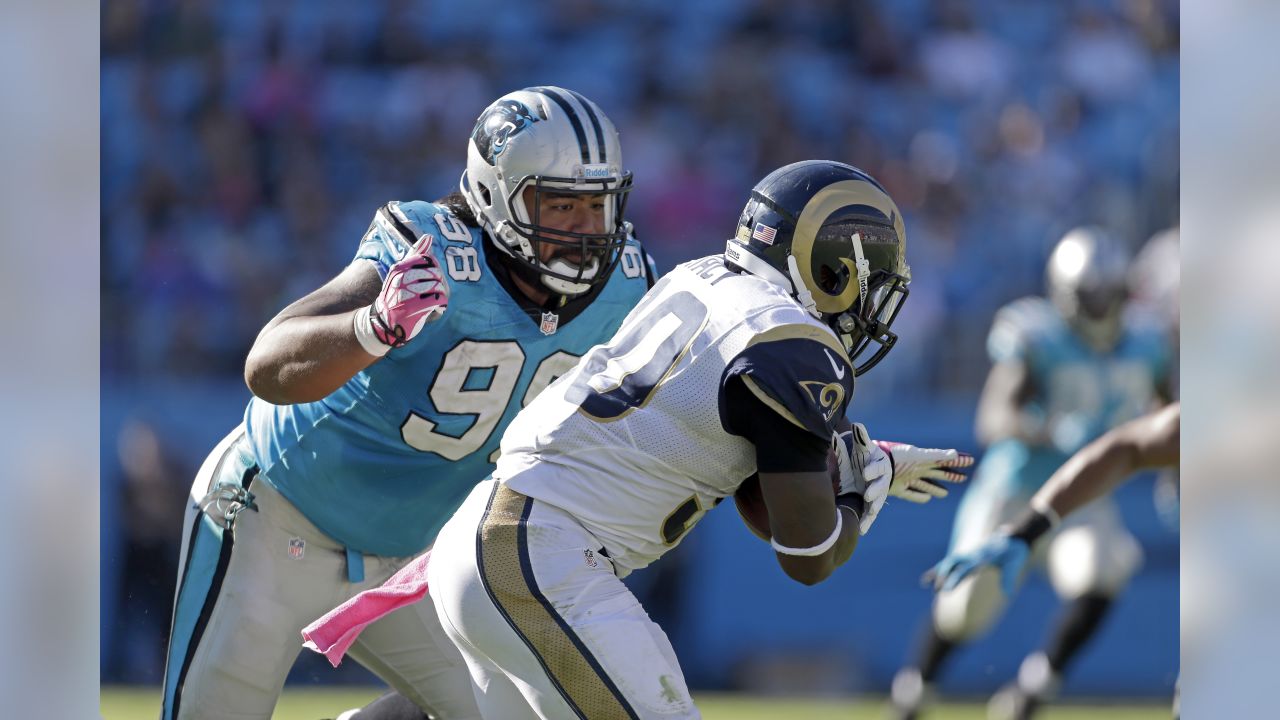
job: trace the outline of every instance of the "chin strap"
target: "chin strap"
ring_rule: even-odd
[[[802,281],[798,264],[794,255],[788,255],[788,267],[792,283],[795,289],[795,293],[797,298],[808,313],[817,319],[821,320],[823,315],[816,309],[816,304],[811,293]]]

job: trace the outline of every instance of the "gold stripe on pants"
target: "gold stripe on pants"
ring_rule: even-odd
[[[538,588],[529,563],[525,529],[522,522],[531,510],[533,499],[498,483],[479,529],[479,554],[481,577],[494,604],[537,657],[553,683],[567,702],[582,717],[592,720],[625,720],[637,718],[614,683]]]

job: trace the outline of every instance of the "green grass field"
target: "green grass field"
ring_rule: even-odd
[[[705,720],[881,720],[884,716],[884,700],[880,698],[833,700],[780,699],[730,694],[698,694],[696,698]],[[343,710],[362,705],[380,694],[378,689],[318,689],[287,689],[274,714],[275,720],[316,720],[333,717]],[[1045,720],[1078,720],[1103,718],[1107,720],[1166,720],[1171,716],[1168,704],[1096,704],[1090,705],[1072,704],[1049,709],[1040,716]],[[154,720],[158,717],[159,701],[157,688],[103,687],[101,697],[101,709],[104,720]],[[983,705],[951,703],[937,707],[927,718],[939,720],[981,720],[985,717]]]

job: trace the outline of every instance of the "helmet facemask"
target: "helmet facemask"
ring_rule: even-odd
[[[1102,351],[1110,350],[1118,340],[1121,332],[1123,307],[1127,299],[1127,288],[1117,283],[1099,287],[1075,287],[1061,293],[1055,299],[1060,311],[1079,336],[1095,349]]]
[[[898,337],[890,328],[909,294],[908,279],[884,270],[875,270],[868,281],[868,294],[865,300],[860,299],[850,310],[830,317],[828,323],[841,339],[847,350],[850,360],[855,363],[855,376],[860,376],[880,362],[896,344]],[[873,343],[877,346],[871,356],[858,365],[857,359],[868,351]]]
[[[620,175],[600,178],[573,178],[534,176],[518,182],[506,200],[512,210],[512,220],[503,226],[517,238],[518,252],[511,254],[516,262],[541,276],[544,285],[562,295],[577,295],[587,292],[592,285],[607,278],[618,262],[630,231],[623,220],[632,181],[631,172]],[[542,209],[543,199],[549,196],[589,199],[603,196],[603,227],[612,229],[601,233],[587,233],[556,229],[543,224]],[[544,262],[544,245],[555,246],[582,257],[581,262],[572,262],[562,256],[552,255],[549,261]],[[526,188],[533,189],[527,208],[523,195]]]
[[[909,293],[909,269],[906,275],[898,274],[884,267],[874,267],[865,249],[891,241],[893,228],[863,223],[838,222],[826,225],[819,231],[817,246],[838,246],[828,240],[838,238],[851,249],[846,258],[853,261],[834,264],[829,261],[821,264],[814,278],[823,294],[838,295],[851,283],[858,283],[858,293],[845,311],[823,314],[824,319],[841,340],[855,368],[855,375],[862,375],[881,361],[896,344],[898,335],[890,330]],[[870,356],[860,364],[856,360],[871,350]]]

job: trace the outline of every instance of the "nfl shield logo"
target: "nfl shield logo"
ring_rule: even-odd
[[[289,539],[288,544],[288,552],[290,557],[294,559],[303,559],[305,552],[305,542],[302,538],[294,537]]]
[[[541,319],[540,330],[545,335],[551,335],[556,332],[558,325],[558,314],[549,312],[544,312]]]

